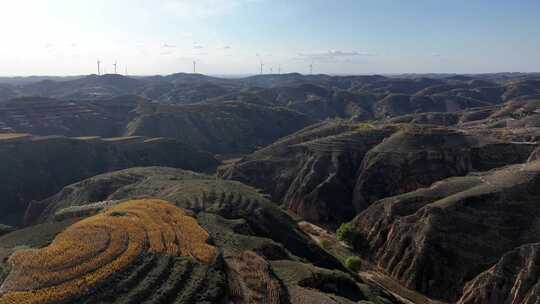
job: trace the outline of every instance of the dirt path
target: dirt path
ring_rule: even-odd
[[[380,287],[393,295],[397,298],[405,303],[414,304],[449,304],[445,302],[433,300],[415,291],[409,289],[405,287],[400,283],[394,279],[380,272],[376,271],[362,271],[364,272],[359,272],[359,276],[363,279],[376,285]]]

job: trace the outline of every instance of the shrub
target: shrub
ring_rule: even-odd
[[[359,234],[355,231],[354,226],[350,223],[343,223],[338,229],[336,233],[337,239],[346,243],[349,245],[354,247],[357,243],[359,238]]]
[[[345,262],[345,266],[352,271],[360,271],[362,267],[362,262],[360,258],[356,256],[351,256],[347,258]]]
[[[13,229],[15,228],[1,224],[0,225],[0,236],[4,234],[6,234],[15,230]]]

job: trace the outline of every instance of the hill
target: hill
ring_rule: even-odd
[[[514,143],[490,137],[479,136],[465,132],[441,127],[414,125],[370,125],[336,121],[309,127],[220,169],[218,174],[223,178],[237,180],[256,187],[271,195],[272,199],[280,202],[306,220],[335,227],[344,221],[348,220],[378,199],[423,187],[446,177],[465,175],[472,171],[485,170],[525,161],[537,145],[524,143]]]
[[[301,304],[307,296],[316,299],[325,299],[333,303],[351,304],[362,300],[366,303],[379,304],[397,302],[394,298],[377,287],[368,284],[345,269],[338,260],[320,247],[307,235],[299,229],[291,217],[252,188],[236,182],[218,180],[208,176],[178,169],[153,167],[149,168],[134,168],[105,174],[68,186],[55,196],[41,202],[33,207],[43,210],[35,220],[41,223],[0,237],[0,251],[14,252],[10,258],[12,267],[4,279],[0,278],[0,300],[9,301],[27,300],[50,304],[60,297],[68,302],[89,303],[103,302],[122,303],[281,303]],[[21,270],[35,262],[33,278],[39,276],[41,280],[30,279],[30,290],[20,290],[17,283],[29,279],[31,275]],[[52,239],[52,243],[33,243],[36,233],[41,235],[40,240]],[[63,277],[53,275],[58,266],[64,268]],[[36,248],[31,250],[18,250],[22,244]],[[63,251],[53,261],[49,258],[53,252]],[[45,257],[48,263],[37,263]],[[103,185],[110,185],[104,192]],[[38,298],[46,293],[47,298]],[[34,258],[26,259],[31,254]]]
[[[146,102],[137,96],[122,96],[110,100],[76,101],[62,100],[40,97],[26,97],[0,102],[0,133],[8,132],[29,133],[39,135],[91,136],[115,137],[124,135],[127,124],[133,116],[132,112],[139,103]]]
[[[529,298],[534,294],[538,278],[533,266],[525,261],[533,263],[535,243],[539,242],[537,226],[540,162],[531,162],[466,176],[446,179],[436,183],[429,187],[393,197],[382,199],[369,207],[352,222],[358,235],[357,248],[368,256],[389,274],[410,288],[439,299],[457,302],[461,298],[461,303],[473,303],[490,302],[505,303],[504,299]],[[526,277],[528,281],[519,288],[510,288]]]
[[[138,116],[129,123],[127,135],[156,136],[174,138],[200,149],[220,154],[248,153],[270,143],[279,138],[303,128],[316,121],[300,113],[282,108],[272,108],[238,102],[227,102],[219,104],[205,104],[178,106],[151,104],[142,106],[137,109]]]
[[[174,105],[156,104],[135,96],[122,96],[110,100],[70,101],[38,97],[29,97],[0,102],[0,133],[29,133],[39,135],[61,135],[73,137],[90,136],[112,137],[131,136],[164,137],[175,138],[193,147],[215,153],[228,154],[247,153],[272,142],[276,139],[298,130],[316,121],[295,111],[284,108],[262,106],[239,102],[226,102],[218,104]]]
[[[102,76],[94,75],[60,81],[47,79],[36,82],[25,84],[19,87],[19,91],[26,96],[37,96],[61,99],[75,99],[84,100],[109,99],[120,96],[134,93],[136,89],[142,85],[141,81],[137,79],[116,74],[107,74]]]
[[[106,213],[99,214],[72,225],[58,235],[49,246],[36,250],[17,250],[10,258],[11,270],[0,288],[0,302],[5,303],[55,303],[72,301],[92,291],[106,288],[111,283],[111,279],[121,273],[126,277],[130,267],[140,265],[140,270],[150,266],[152,259],[160,266],[172,266],[169,286],[164,286],[160,296],[164,299],[174,299],[174,287],[179,285],[176,280],[191,280],[194,286],[189,286],[182,296],[186,298],[212,299],[216,300],[220,293],[213,290],[218,288],[211,283],[221,278],[208,278],[210,284],[204,295],[195,293],[203,291],[202,286],[195,285],[212,272],[211,265],[215,263],[217,252],[216,248],[206,243],[210,235],[198,225],[195,219],[189,216],[182,210],[166,202],[157,200],[133,200],[109,208]],[[144,300],[144,284],[139,292],[139,300]],[[120,283],[129,284],[129,277],[125,279]],[[127,299],[136,298],[136,293]]]
[[[164,76],[125,77],[120,75],[87,76],[64,78],[0,79],[0,128],[0,195],[0,304],[9,303],[320,303],[359,304],[419,303],[536,303],[540,292],[538,220],[540,136],[540,79],[537,74],[506,73],[473,75],[433,74],[346,76],[286,74],[228,78],[180,73]]]
[[[15,225],[21,224],[26,208],[31,201],[43,199],[53,194],[66,185],[100,173],[136,166],[142,166],[163,165],[195,170],[212,170],[219,162],[210,154],[196,150],[177,141],[169,139],[136,137],[114,138],[84,137],[79,138],[55,137],[41,137],[24,134],[0,135],[0,168],[3,173],[0,177],[2,201],[0,205],[0,223]]]

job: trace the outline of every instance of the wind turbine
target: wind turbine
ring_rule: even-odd
[[[195,75],[196,71],[196,60],[194,60],[193,63],[193,72]]]
[[[314,74],[313,73],[313,60],[309,66],[310,70],[310,75]]]
[[[114,65],[113,63],[114,69],[114,74],[117,74],[117,61],[115,61]]]
[[[260,55],[259,54],[255,55],[259,58],[260,64],[260,73],[262,76],[263,72],[263,68],[265,64],[263,62]]]
[[[98,58],[97,62],[98,76],[102,74],[101,73],[100,66],[101,62]]]
[[[278,68],[278,74],[281,74],[281,65],[279,65]]]

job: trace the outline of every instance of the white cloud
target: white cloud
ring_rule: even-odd
[[[303,53],[297,54],[301,57],[306,59],[331,61],[340,58],[346,58],[366,56],[375,56],[378,54],[368,52],[350,51],[334,50],[330,50],[325,52]]]
[[[176,46],[171,44],[163,43],[161,47],[164,48],[176,48]]]
[[[198,43],[195,43],[193,46],[194,49],[203,49],[204,47],[204,46]]]

